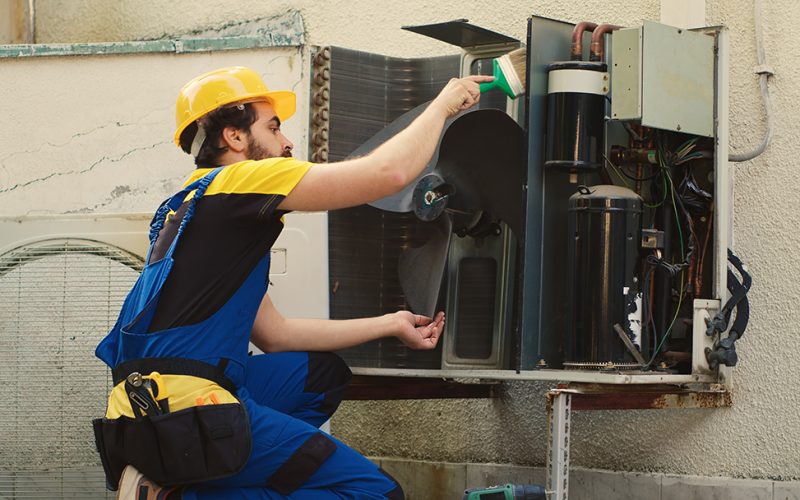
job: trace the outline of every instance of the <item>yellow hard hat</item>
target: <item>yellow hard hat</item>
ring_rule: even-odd
[[[174,138],[175,143],[180,146],[180,136],[187,126],[208,113],[224,105],[241,101],[265,100],[271,103],[276,114],[282,122],[294,114],[296,107],[296,95],[290,91],[269,91],[260,76],[250,68],[238,66],[218,69],[196,77],[186,84],[181,90],[176,103],[176,124],[177,128]]]

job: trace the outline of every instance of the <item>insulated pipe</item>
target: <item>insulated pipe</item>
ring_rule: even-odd
[[[584,31],[592,31],[599,26],[595,23],[583,21],[577,24],[574,29],[572,35],[572,39],[571,60],[575,61],[582,60],[583,45],[582,42]]]
[[[765,151],[771,140],[773,132],[773,124],[772,107],[768,84],[769,78],[774,74],[771,68],[767,65],[765,52],[763,42],[762,19],[762,7],[761,0],[754,0],[754,24],[758,65],[755,72],[759,75],[759,84],[766,117],[766,130],[761,143],[756,148],[751,151],[743,153],[729,153],[728,160],[732,162],[741,162],[750,160],[760,155]]]
[[[593,31],[590,49],[590,61],[602,61],[604,56],[604,35],[618,29],[623,28],[620,26],[609,24],[602,24]]]

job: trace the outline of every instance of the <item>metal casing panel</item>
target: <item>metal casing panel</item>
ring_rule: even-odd
[[[465,18],[441,23],[410,26],[403,26],[402,29],[413,32],[460,47],[466,50],[479,49],[483,47],[510,44],[518,45],[518,40],[503,34],[499,33],[471,24]]]
[[[714,136],[714,38],[705,34],[646,21],[642,27],[634,30],[621,30],[613,35],[612,62],[612,87],[614,94],[612,101],[612,117],[616,119],[640,119],[643,126],[710,137]],[[640,50],[640,56],[637,63],[635,53]],[[633,95],[625,96],[629,88]],[[639,37],[634,35],[635,30],[639,32]],[[636,86],[638,78],[640,85]]]
[[[638,120],[642,117],[641,96],[641,66],[642,32],[641,28],[633,28],[631,29],[621,29],[613,33],[611,77],[612,81],[611,89],[612,95],[612,118],[622,120]]]
[[[505,225],[500,235],[486,237],[479,246],[466,238],[453,238],[449,251],[447,269],[448,296],[446,309],[449,321],[445,325],[442,368],[502,368],[506,366],[509,348],[508,339],[511,317],[511,298],[513,294],[513,277],[511,276],[515,254],[514,249],[515,241],[510,230]],[[469,300],[462,300],[464,295],[475,297],[479,295],[494,299],[482,307],[485,318],[481,318],[483,343],[485,351],[480,354],[466,354],[462,352],[465,342],[475,340],[474,333],[464,321],[474,322],[475,304],[472,311],[461,311],[462,307],[470,307]],[[497,269],[492,283],[477,283],[474,276],[465,276],[462,264],[468,259],[493,261]],[[484,288],[483,292],[491,292],[481,294],[479,290],[475,290],[476,286]]]
[[[528,47],[536,49],[527,50],[528,126],[528,184],[526,205],[523,282],[522,305],[522,333],[518,350],[520,370],[535,370],[541,361],[554,368],[560,368],[562,359],[562,344],[563,328],[566,316],[566,283],[563,277],[567,252],[567,200],[577,189],[562,172],[546,171],[543,167],[544,158],[548,79],[547,67],[553,62],[569,60],[573,24],[541,17],[533,16],[529,20]],[[596,182],[587,179],[586,184]]]

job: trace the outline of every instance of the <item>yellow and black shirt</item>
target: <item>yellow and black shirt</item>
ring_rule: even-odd
[[[185,229],[175,250],[173,267],[163,287],[155,315],[149,331],[157,331],[204,321],[226,303],[272,246],[283,228],[282,217],[286,212],[276,208],[303,177],[312,164],[291,158],[271,158],[257,161],[249,160],[229,165],[219,173],[197,204],[195,214]],[[173,240],[187,206],[186,201],[174,215],[170,214],[156,241],[151,258],[152,263],[163,257]],[[208,174],[212,170],[203,168],[194,171],[184,186]],[[186,200],[190,200],[193,193],[189,193]]]

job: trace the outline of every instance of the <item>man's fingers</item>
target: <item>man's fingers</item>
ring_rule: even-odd
[[[432,333],[432,334],[427,340],[431,349],[435,348],[441,335],[441,330],[437,327]]]
[[[472,107],[477,101],[476,97],[469,96],[465,98],[460,107],[463,110],[470,109],[468,108]]]
[[[422,315],[415,315],[415,326],[422,326],[430,324],[432,322],[432,318]]]
[[[426,328],[428,331],[426,336],[425,334],[426,339],[435,347],[439,337],[440,337],[444,327],[444,319],[443,314],[441,317],[437,317],[437,320]]]
[[[463,78],[467,80],[479,83],[492,81],[495,78],[491,75],[470,75]]]

